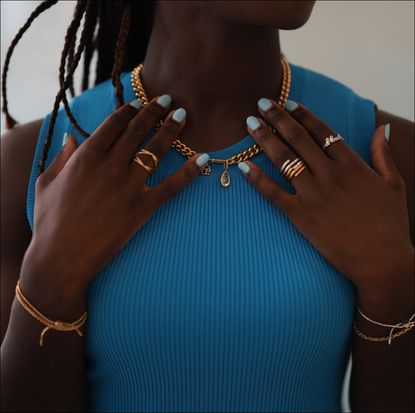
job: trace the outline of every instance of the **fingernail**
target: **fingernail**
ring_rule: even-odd
[[[284,108],[290,112],[294,110],[298,107],[298,105],[295,101],[287,99],[284,105]]]
[[[172,117],[175,122],[180,123],[185,119],[186,115],[186,110],[182,108],[176,109]]]
[[[389,123],[385,125],[384,132],[386,140],[389,142],[390,136],[390,123]]]
[[[204,165],[210,158],[210,156],[206,153],[202,153],[196,160],[196,164],[200,167]]]
[[[158,98],[156,102],[158,104],[164,108],[166,108],[170,105],[171,101],[171,96],[167,94],[164,94]]]
[[[250,170],[250,168],[248,164],[242,161],[243,162],[239,162],[238,165],[237,165],[240,170],[243,174],[247,174]]]
[[[65,132],[63,136],[62,146],[63,146],[65,145],[67,141],[69,136],[68,133]]]
[[[246,119],[247,125],[250,129],[254,131],[260,127],[260,123],[259,122],[255,116],[250,116]]]
[[[140,99],[136,99],[136,100],[131,101],[129,104],[135,108],[138,109],[142,106],[142,103]]]
[[[272,103],[269,99],[265,98],[262,98],[258,100],[258,106],[262,111],[266,111],[270,109],[272,107]]]

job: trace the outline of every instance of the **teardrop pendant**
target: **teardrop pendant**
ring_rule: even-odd
[[[228,169],[228,163],[229,162],[225,161],[224,168],[224,170],[221,175],[220,180],[221,184],[223,187],[227,187],[231,184],[231,180]]]

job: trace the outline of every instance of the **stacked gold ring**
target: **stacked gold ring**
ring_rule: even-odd
[[[291,161],[290,159],[286,160],[282,166],[281,168],[281,172],[285,178],[289,180],[289,181],[294,177],[299,175],[306,167],[306,166],[302,159],[301,159],[297,157],[297,158]]]
[[[141,148],[136,154],[133,160],[135,162],[144,168],[148,173],[152,173],[158,165],[159,164],[159,160],[155,154],[144,148]],[[151,167],[147,165],[145,165],[139,156],[140,154],[149,155],[151,156],[154,162],[154,167]]]

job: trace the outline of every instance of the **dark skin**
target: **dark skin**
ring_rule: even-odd
[[[279,41],[274,28],[295,29],[306,23],[315,2],[297,2],[187,2],[173,8],[171,2],[159,3],[148,53],[144,62],[143,81],[149,98],[166,92],[172,95],[175,108],[184,106],[189,114],[186,126],[180,133],[181,140],[197,152],[213,151],[233,144],[246,134],[245,118],[250,115],[262,116],[255,104],[260,97],[276,97],[280,86],[281,74],[279,67]],[[6,331],[14,289],[25,252],[32,238],[25,211],[27,186],[34,149],[41,120],[30,124],[18,126],[2,137],[2,167],[7,173],[2,175],[2,199],[8,198],[6,208],[2,208],[2,237],[12,241],[2,244],[2,276],[2,340]],[[351,382],[350,402],[353,411],[413,411],[412,389],[414,383],[413,370],[413,330],[393,341],[391,348],[384,343],[371,343],[354,336],[352,351],[354,361]],[[390,268],[387,274],[379,273],[376,294],[369,293],[362,282],[359,296],[361,308],[375,320],[394,323],[407,319],[414,311],[410,285],[411,276],[402,264],[408,261],[408,240],[403,236],[398,238],[403,254],[395,253],[385,261],[385,254],[378,254],[383,268]],[[395,195],[389,206],[399,222],[400,235],[413,230],[413,163],[413,122],[379,110],[376,116],[377,127],[386,123],[391,123],[390,153],[406,188],[406,212],[403,206],[402,190]],[[356,320],[367,335],[386,336],[389,329],[372,325],[360,317]],[[352,271],[348,274],[357,284],[370,276]],[[77,302],[75,306],[67,306],[75,312],[68,317],[71,321],[79,316],[82,303]],[[377,140],[379,153],[388,151],[378,135]],[[337,263],[344,251],[334,251],[331,260]],[[56,345],[66,346],[66,339],[56,334]],[[51,314],[56,314],[58,303],[49,303]],[[399,282],[388,283],[391,272],[398,277]],[[33,320],[27,316],[24,327],[32,326]],[[21,178],[18,187],[9,176]],[[373,194],[371,182],[365,181],[369,192]],[[377,215],[377,222],[383,225],[383,216]],[[275,153],[264,149],[271,160]],[[318,243],[328,234],[321,232]],[[405,212],[411,224],[405,223]],[[75,334],[72,346],[78,341]],[[361,229],[357,226],[356,233],[361,234]],[[378,269],[378,261],[371,269]],[[268,190],[274,184],[269,181]],[[21,310],[20,318],[26,314]],[[301,228],[307,233],[307,226]]]

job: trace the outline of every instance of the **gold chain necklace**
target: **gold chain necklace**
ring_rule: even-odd
[[[254,144],[254,145],[243,151],[227,159],[217,159],[213,158],[209,159],[208,164],[199,172],[203,175],[209,175],[211,171],[209,163],[221,163],[225,166],[220,178],[220,182],[223,187],[229,187],[231,180],[229,173],[228,166],[251,158],[263,150],[258,144]],[[281,89],[278,104],[283,107],[289,95],[291,80],[291,70],[288,61],[284,55],[281,55],[282,77]],[[131,71],[131,81],[133,89],[136,95],[141,101],[146,106],[149,102],[142,83],[140,76],[143,64],[140,64]],[[197,153],[187,146],[177,138],[172,145],[175,149],[183,155],[189,158]],[[271,125],[267,125],[274,134],[277,131]],[[159,121],[155,129],[158,129],[163,123],[163,121]]]

